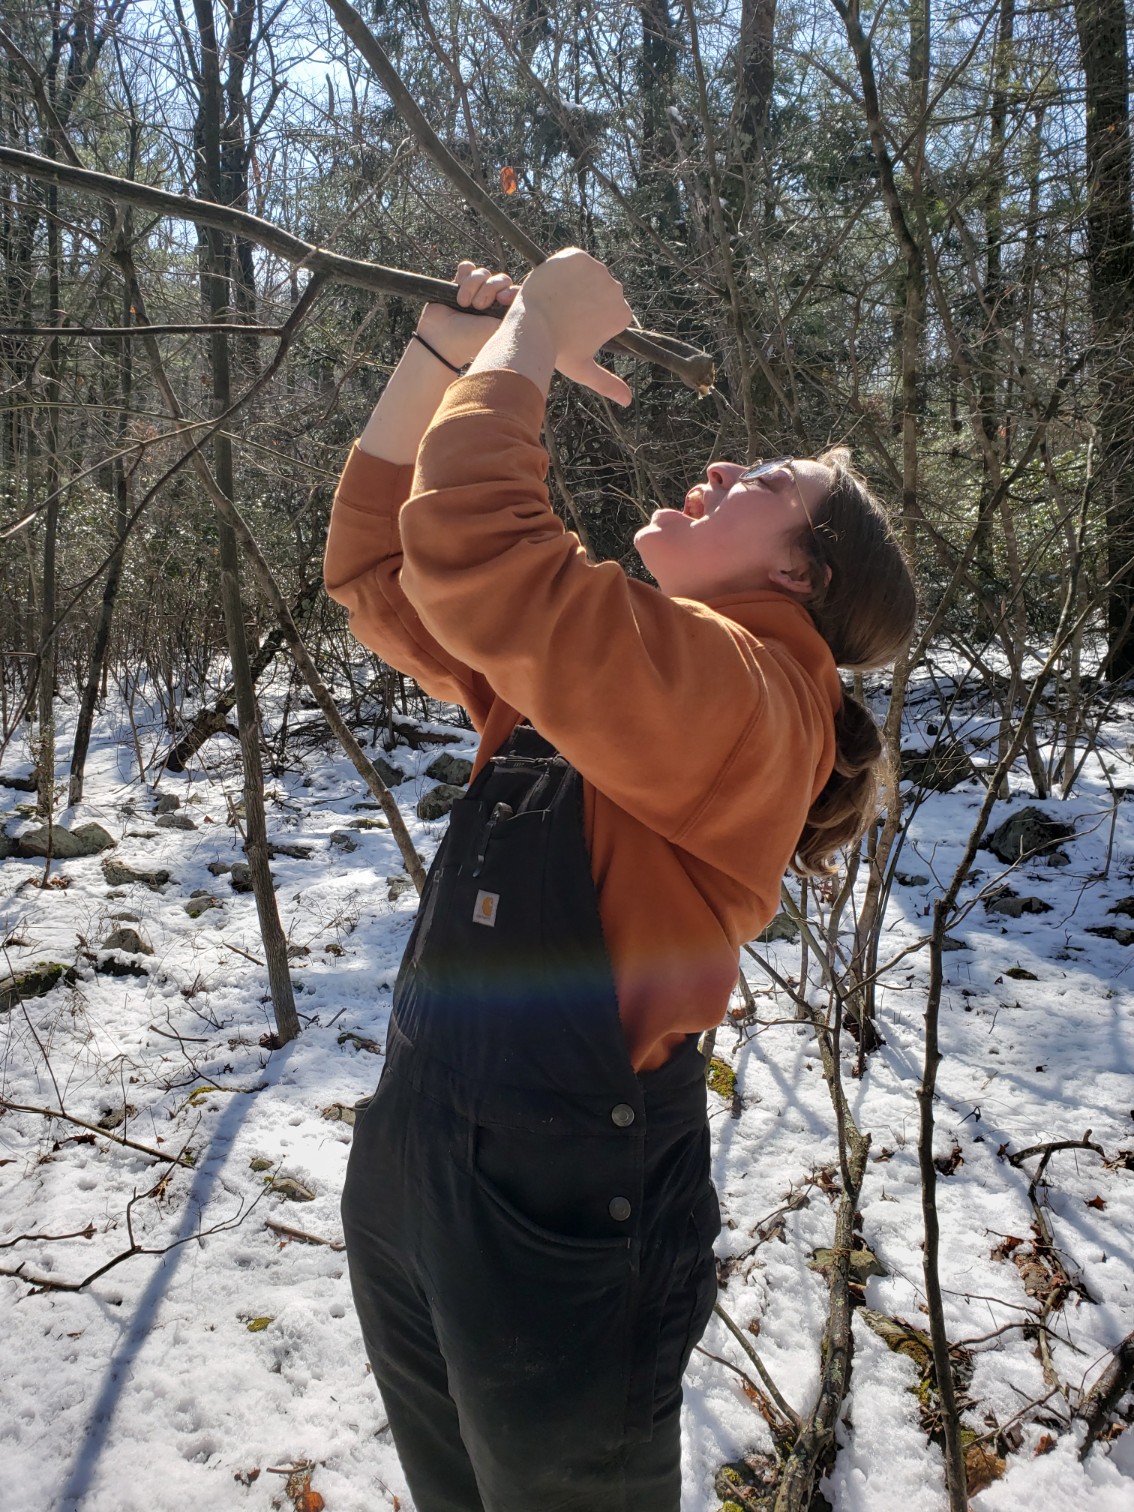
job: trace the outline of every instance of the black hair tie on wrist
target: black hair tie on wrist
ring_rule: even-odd
[[[460,376],[462,369],[452,363],[439,352],[422,336],[415,330],[411,337],[419,343],[439,361],[453,373]]]

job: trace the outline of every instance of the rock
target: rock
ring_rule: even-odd
[[[714,1489],[723,1504],[717,1512],[727,1512],[731,1507],[740,1512],[770,1512],[781,1475],[781,1466],[776,1455],[753,1452],[736,1461],[726,1463],[718,1470],[714,1479]]]
[[[368,831],[384,829],[388,829],[388,823],[383,819],[361,817],[348,822],[348,829],[358,831]]]
[[[929,884],[930,878],[922,874],[900,871],[896,871],[895,876],[900,885],[910,887],[921,887]]]
[[[1134,916],[1134,896],[1128,896],[1117,901],[1113,907],[1108,911],[1112,914],[1120,914],[1128,916]]]
[[[113,921],[121,923],[136,923],[140,922],[140,916],[133,912],[126,910],[113,913],[110,917]]]
[[[1022,808],[1004,820],[1002,824],[988,836],[982,848],[990,850],[1004,863],[1010,864],[1026,858],[1051,852],[1075,835],[1074,827],[1055,819],[1039,807]]]
[[[392,902],[396,901],[405,894],[414,890],[414,885],[411,879],[405,874],[386,877],[386,881],[388,885],[387,900]]]
[[[954,937],[946,935],[942,941],[942,952],[948,952],[971,949],[972,947],[966,942]]]
[[[282,1176],[272,1179],[268,1184],[269,1190],[275,1192],[291,1201],[306,1202],[315,1200],[316,1193],[294,1178]]]
[[[381,1055],[382,1051],[381,1046],[374,1040],[356,1032],[347,1030],[340,1033],[337,1037],[338,1045],[353,1044],[356,1050]]]
[[[143,977],[148,976],[148,968],[139,960],[111,953],[99,959],[95,966],[95,971],[99,974],[120,977],[126,976]]]
[[[193,919],[197,919],[210,910],[222,907],[221,900],[206,892],[193,894],[183,905],[185,912]]]
[[[901,751],[901,780],[911,782],[921,788],[946,793],[976,774],[970,757],[959,744],[937,746],[930,750],[905,749]]]
[[[356,1111],[353,1106],[340,1103],[333,1103],[322,1110],[322,1115],[324,1119],[332,1121],[341,1121],[351,1126],[355,1125],[356,1117]]]
[[[191,817],[186,814],[171,812],[167,812],[160,815],[155,821],[156,826],[161,829],[196,830],[198,826]]]
[[[1034,973],[1021,966],[1016,965],[1005,969],[1004,975],[1012,979],[1016,980],[1039,981],[1038,976]],[[994,1051],[992,1053],[999,1053]]]
[[[157,829],[142,830],[134,829],[126,832],[128,838],[148,840],[157,837],[158,833]]]
[[[115,846],[116,842],[101,825],[91,822],[69,830],[62,825],[42,826],[14,838],[20,855],[30,858],[44,858],[50,852],[55,859],[65,860],[93,855]]]
[[[989,894],[984,900],[984,906],[987,914],[998,914],[1019,919],[1024,913],[1033,914],[1040,914],[1052,911],[1052,906],[1037,897],[1020,897],[1010,887],[1002,886]]]
[[[206,869],[215,877],[219,877],[230,872],[232,868],[231,863],[219,861],[209,862]]]
[[[122,861],[107,857],[102,863],[102,871],[107,884],[112,887],[121,887],[133,884],[141,884],[154,891],[158,891],[171,880],[171,875],[166,869],[139,870]]]
[[[160,794],[152,810],[153,814],[164,815],[171,814],[180,808],[181,804],[180,798],[174,794]]]
[[[446,784],[442,784],[423,795],[416,807],[417,817],[426,821],[439,819],[447,815],[454,802],[464,796],[464,790],[459,787]]]
[[[1113,925],[1103,925],[1105,926],[1087,927],[1086,932],[1099,937],[1110,939],[1124,946],[1129,946],[1134,943],[1134,929]]]
[[[117,843],[101,825],[92,821],[75,827],[71,832],[72,839],[80,845],[79,855],[88,856],[115,847]]]
[[[358,842],[345,830],[336,830],[331,833],[329,842],[331,847],[348,854],[358,849]]]
[[[335,942],[331,942],[322,947],[325,953],[337,958],[342,957],[345,953],[344,949],[341,944]]]
[[[731,1101],[737,1094],[737,1078],[735,1070],[725,1060],[715,1057],[710,1062],[706,1076],[707,1086],[726,1101]]]
[[[9,1011],[20,1002],[46,995],[61,981],[70,986],[77,978],[74,969],[58,962],[44,961],[0,979],[0,1012]]]
[[[38,779],[34,773],[29,776],[19,776],[12,774],[0,774],[0,783],[12,789],[24,792],[36,792],[38,787]]]
[[[279,856],[300,860],[310,859],[313,853],[313,846],[299,843],[267,842],[267,851],[269,860],[274,859]]]
[[[141,954],[150,955],[154,954],[153,948],[137,930],[127,926],[115,930],[104,940],[102,948],[106,950],[119,951],[129,954]]]
[[[0,860],[5,860],[12,856],[19,854],[19,848],[16,840],[4,832],[0,831]]]
[[[932,1343],[929,1335],[901,1321],[869,1308],[863,1307],[858,1309],[858,1315],[888,1346],[892,1351],[905,1355],[915,1362],[920,1372],[925,1373],[931,1368],[933,1359]]]
[[[874,1254],[866,1247],[851,1249],[848,1261],[851,1279],[861,1285],[871,1276],[885,1277],[888,1273]],[[831,1267],[834,1262],[834,1250],[821,1248],[815,1251],[809,1264],[812,1269],[823,1271]]]
[[[398,786],[407,780],[407,774],[394,766],[379,755],[374,758],[372,765],[384,784],[388,787]]]
[[[301,959],[310,955],[310,950],[309,946],[297,943],[286,946],[286,952],[288,960],[296,960]]]
[[[250,1169],[255,1172],[264,1172],[272,1169],[274,1164],[272,1160],[265,1157],[261,1157],[257,1156],[252,1158],[249,1163]]]
[[[473,766],[472,761],[443,752],[427,767],[425,775],[432,780],[451,785],[462,786],[467,785],[471,777]]]
[[[771,943],[777,941],[784,941],[793,942],[799,938],[800,930],[798,925],[786,912],[782,911],[777,913],[773,919],[759,936],[759,941],[763,943]]]
[[[238,862],[233,864],[230,870],[230,882],[234,892],[246,894],[253,892],[253,887],[250,868],[248,864],[243,862]]]
[[[137,1111],[133,1105],[125,1104],[106,1110],[97,1122],[99,1128],[109,1132],[119,1127],[129,1116],[133,1116]]]

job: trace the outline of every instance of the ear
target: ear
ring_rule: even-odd
[[[794,549],[788,562],[768,572],[770,585],[799,597],[806,597],[813,593],[816,587],[813,577],[813,562],[801,551]],[[823,567],[824,586],[830,582],[831,569],[828,565]]]

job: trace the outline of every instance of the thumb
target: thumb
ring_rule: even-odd
[[[629,404],[633,396],[629,385],[614,373],[592,360],[582,376],[583,382],[599,394],[623,406]]]

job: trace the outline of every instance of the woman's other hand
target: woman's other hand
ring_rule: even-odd
[[[540,320],[555,351],[555,367],[565,376],[623,405],[633,396],[626,382],[594,361],[596,352],[608,341],[634,323],[633,313],[624,298],[622,286],[602,263],[577,247],[562,249],[532,271],[521,288],[521,303],[526,314]]]
[[[477,316],[463,314],[445,305],[432,303],[425,305],[416,330],[453,365],[459,367],[471,362],[497,328],[497,322]],[[519,291],[506,272],[493,273],[467,259],[461,261],[456,269],[457,299],[463,309],[485,310],[495,304],[508,308]]]

